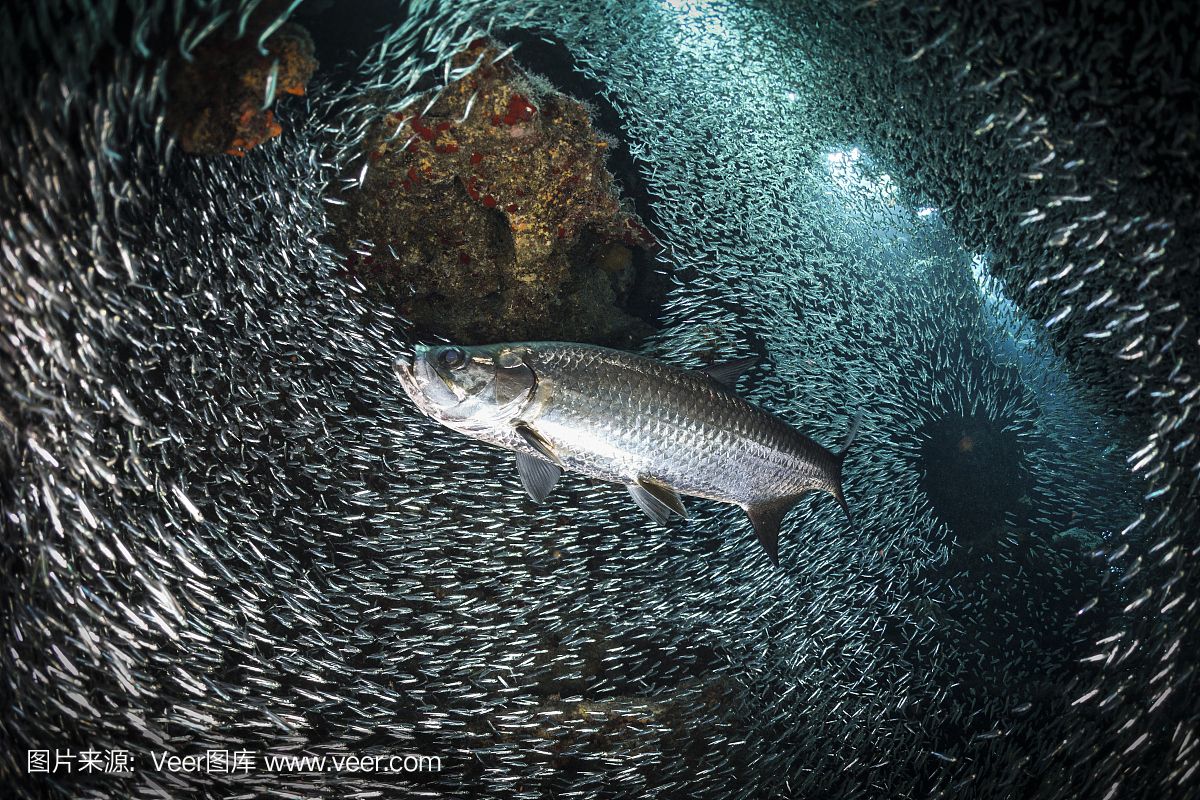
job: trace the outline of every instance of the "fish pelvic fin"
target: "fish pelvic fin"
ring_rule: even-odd
[[[830,491],[847,516],[848,521],[853,522],[853,517],[843,494],[843,465],[849,449],[859,432],[863,414],[861,409],[855,413],[841,449],[835,456],[836,464],[836,473],[833,487]]]
[[[687,519],[687,513],[676,491],[664,484],[647,477],[639,477],[636,482],[627,485],[628,491],[639,507],[654,521],[660,524],[666,524],[672,512]]]

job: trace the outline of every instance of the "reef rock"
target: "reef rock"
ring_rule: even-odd
[[[627,311],[636,277],[631,248],[652,246],[655,241],[633,212],[623,207],[604,159],[612,141],[593,127],[586,106],[522,72],[490,42],[480,39],[454,58],[452,69],[477,68],[448,86],[431,106],[425,99],[385,116],[367,140],[368,171],[360,186],[346,194],[348,204],[331,214],[336,226],[335,242],[347,256],[347,270],[392,299],[419,329],[467,343],[508,339],[569,339],[628,346],[651,332],[651,325]]]
[[[273,17],[261,12],[250,16],[245,29],[239,36],[235,19],[228,21],[185,56],[176,56],[169,72],[169,94],[166,122],[186,152],[205,155],[226,154],[241,157],[254,147],[280,134],[283,130],[270,107],[280,94],[304,95],[307,83],[317,67],[312,39],[303,27],[290,23],[283,24],[262,43],[263,53],[257,43]]]

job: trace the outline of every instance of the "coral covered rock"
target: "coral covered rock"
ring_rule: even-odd
[[[347,254],[347,269],[394,299],[418,328],[468,343],[502,339],[559,338],[629,345],[651,331],[649,324],[625,311],[636,280],[632,249],[654,245],[654,239],[633,213],[623,208],[604,160],[611,141],[594,129],[585,105],[524,74],[491,43],[480,39],[455,58],[454,69],[479,64],[470,74],[450,84],[429,108],[427,99],[385,116],[367,139],[368,171],[362,186],[346,195],[347,205],[333,211],[336,244]]]
[[[250,149],[283,132],[270,107],[276,97],[285,94],[302,95],[317,63],[313,56],[314,46],[307,30],[287,22],[264,41],[265,56],[258,49],[259,37],[274,15],[260,12],[251,16],[242,35],[238,36],[233,19],[206,38],[190,53],[190,60],[176,55],[169,71],[169,97],[166,119],[168,127],[177,135],[184,150],[190,153],[244,156]]]

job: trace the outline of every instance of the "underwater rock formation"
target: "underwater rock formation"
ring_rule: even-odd
[[[498,46],[480,38],[450,60],[452,72],[475,68],[428,100],[423,97],[383,118],[365,141],[368,168],[361,186],[346,194],[347,204],[331,212],[336,227],[332,237],[347,257],[347,270],[398,304],[401,313],[423,331],[466,343],[559,338],[629,347],[652,331],[651,326],[626,310],[636,277],[630,248],[653,246],[654,239],[632,212],[623,208],[604,159],[613,141],[593,128],[587,109],[578,101],[553,90],[545,81],[525,75]]]
[[[165,118],[168,128],[177,135],[184,152],[203,155],[226,154],[240,157],[259,144],[281,134],[282,128],[271,108],[277,97],[288,94],[302,96],[317,65],[312,39],[305,28],[288,21],[272,32],[266,30],[280,12],[279,3],[266,3],[249,15],[243,31],[229,18],[185,55],[174,54],[168,73],[169,96]],[[260,44],[260,36],[268,34]]]

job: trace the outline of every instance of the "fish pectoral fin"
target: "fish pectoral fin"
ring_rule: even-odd
[[[517,453],[516,457],[519,476],[523,487],[532,500],[541,504],[551,492],[563,471],[560,467],[541,458],[521,453]]]
[[[672,512],[684,518],[688,516],[678,494],[671,488],[657,481],[643,477],[638,479],[635,483],[628,484],[627,489],[639,507],[653,520],[661,524],[666,524]]]
[[[527,423],[523,422],[517,422],[514,427],[517,433],[523,438],[526,443],[548,461],[554,464],[561,464],[550,443]]]
[[[761,503],[744,507],[756,532],[758,540],[774,566],[778,566],[778,542],[779,532],[783,518],[795,503],[798,498],[785,498],[780,500]]]
[[[740,377],[749,369],[759,362],[759,357],[752,356],[720,364],[710,365],[699,370],[718,382],[731,389],[735,388]]]

